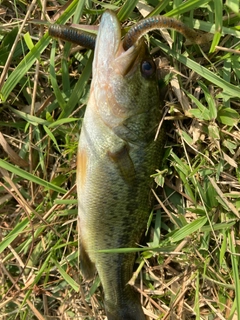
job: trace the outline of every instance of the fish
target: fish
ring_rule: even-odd
[[[157,84],[155,64],[150,56],[142,37],[150,31],[164,28],[176,30],[187,38],[188,43],[205,44],[211,40],[212,36],[207,33],[203,34],[188,27],[180,21],[173,18],[159,15],[145,18],[136,23],[131,27],[122,40],[120,24],[115,14],[107,10],[102,17],[98,36],[68,26],[54,25],[49,26],[49,34],[54,37],[77,44],[95,51],[93,65],[93,75],[89,99],[80,135],[77,159],[77,179],[78,209],[80,232],[80,263],[83,275],[86,280],[92,279],[97,271],[101,280],[105,296],[105,307],[108,320],[141,320],[145,319],[138,296],[129,283],[132,275],[135,258],[135,253],[118,253],[115,248],[124,248],[135,247],[140,241],[147,224],[148,217],[152,207],[153,197],[151,191],[153,184],[151,175],[160,165],[165,134],[163,127],[157,140],[154,139],[157,127],[162,117],[160,97]],[[110,249],[114,249],[109,254],[105,251]]]
[[[149,216],[153,206],[153,195],[151,190],[154,186],[154,181],[151,176],[159,166],[161,162],[164,139],[164,133],[160,131],[159,137],[155,139],[157,128],[162,117],[161,102],[156,75],[156,66],[142,38],[125,51],[121,37],[121,26],[115,13],[106,10],[102,16],[96,40],[92,71],[92,78],[89,97],[80,133],[77,156],[77,188],[80,243],[80,267],[84,279],[91,280],[97,272],[100,278],[104,293],[104,305],[108,320],[145,320],[144,314],[137,291],[128,283],[132,276],[136,255],[135,253],[99,252],[103,250],[122,248],[137,248],[146,229]]]

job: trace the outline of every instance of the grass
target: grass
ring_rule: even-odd
[[[182,36],[173,31],[168,31],[168,40],[164,40],[158,31],[151,33],[148,38],[150,47],[160,66],[159,71],[164,77],[168,90],[164,98],[165,122],[168,129],[163,164],[154,175],[154,179],[161,187],[155,190],[156,203],[149,222],[151,238],[146,247],[141,250],[138,260],[139,266],[134,275],[133,283],[140,273],[140,286],[136,280],[146,315],[151,319],[240,319],[239,249],[240,185],[240,160],[239,104],[240,88],[239,1],[206,0],[166,1],[147,0],[144,7],[139,1],[80,1],[47,3],[50,7],[35,1],[29,6],[23,1],[3,1],[1,2],[0,51],[0,89],[1,99],[0,142],[1,146],[0,173],[0,319],[104,319],[103,295],[98,277],[91,283],[82,283],[78,260],[78,242],[75,180],[77,143],[82,120],[89,92],[93,54],[89,51],[80,51],[69,44],[58,43],[49,37],[46,27],[50,21],[62,24],[69,22],[87,24],[98,24],[101,14],[109,8],[117,11],[124,28],[147,15],[164,14],[178,18],[189,26],[212,34],[212,41],[205,46],[185,45]]]

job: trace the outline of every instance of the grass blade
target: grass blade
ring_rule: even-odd
[[[45,49],[48,45],[51,39],[47,32],[42,38],[32,49],[18,65],[10,75],[7,80],[4,84],[0,93],[0,98],[3,102],[6,101],[9,95],[22,78],[28,71],[35,62],[38,58],[39,60],[40,55]],[[58,20],[57,19],[57,23],[62,24],[63,24],[74,14],[78,1],[79,0],[73,0],[73,1]]]
[[[1,167],[21,177],[25,179],[33,182],[44,187],[48,190],[51,190],[64,194],[66,193],[66,190],[55,185],[40,178],[21,169],[16,167],[9,163],[1,159],[0,160],[0,167]]]
[[[160,47],[164,52],[173,57],[178,61],[182,63],[186,66],[194,71],[205,79],[209,81],[215,85],[223,89],[223,91],[225,95],[229,95],[229,97],[239,97],[240,95],[240,87],[234,85],[230,83],[229,83],[211,71],[192,60],[188,58],[187,58],[179,53],[175,52],[165,45],[159,41],[155,39],[153,40],[152,40],[155,45]]]
[[[66,272],[56,260],[53,260],[55,265],[65,281],[72,287],[75,292],[79,292],[79,286]]]
[[[0,242],[0,253],[1,253],[5,250],[7,246],[11,244],[21,233],[28,225],[29,224],[29,220],[30,219],[26,218],[19,223],[18,223],[12,231],[8,233],[6,237]]]

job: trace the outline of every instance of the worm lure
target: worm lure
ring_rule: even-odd
[[[123,40],[123,47],[125,52],[146,34],[151,31],[164,28],[168,29],[172,29],[184,35],[190,42],[198,44],[203,44],[209,41],[209,34],[202,34],[190,28],[180,21],[176,19],[159,15],[158,16],[150,17],[142,20],[137,23],[131,27],[125,36]],[[79,30],[68,26],[62,25],[53,25],[49,27],[49,34],[54,37],[77,44],[89,49],[95,49],[96,36],[92,34],[85,32]]]
[[[164,28],[168,29],[172,29],[182,34],[189,40],[193,43],[200,44],[206,43],[206,39],[207,35],[205,34],[201,34],[188,27],[180,21],[176,19],[159,15],[144,19],[140,21],[130,28],[123,41],[123,47],[125,51],[135,44],[142,36],[151,31]]]
[[[94,50],[95,47],[96,37],[95,35],[88,33],[65,25],[61,25],[56,24],[49,26],[49,33],[52,37],[59,38],[63,40],[71,42],[84,47],[88,49],[90,49]]]

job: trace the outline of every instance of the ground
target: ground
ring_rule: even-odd
[[[132,281],[140,293],[144,312],[151,319],[238,319],[240,315],[239,248],[240,186],[240,133],[239,129],[240,97],[239,14],[239,2],[235,0],[225,1],[161,1],[147,0],[143,6],[143,1],[80,1],[27,2],[2,0],[0,8],[0,92],[1,96],[0,145],[0,274],[0,319],[105,319],[102,290],[98,276],[91,282],[83,281],[79,268],[79,255],[75,180],[77,145],[82,121],[89,94],[93,53],[68,43],[53,41],[47,32],[50,23],[69,23],[97,26],[104,10],[109,9],[116,11],[125,31],[128,27],[149,14],[155,15],[159,14],[177,18],[190,27],[211,35],[209,43],[199,46],[194,44],[186,45],[185,40],[179,33],[168,30],[149,33],[146,38],[158,68],[160,86],[166,86],[162,95],[164,122],[167,134],[162,165],[157,168],[153,177],[159,187],[154,190],[156,201],[149,222],[150,237],[137,258],[137,270]]]

